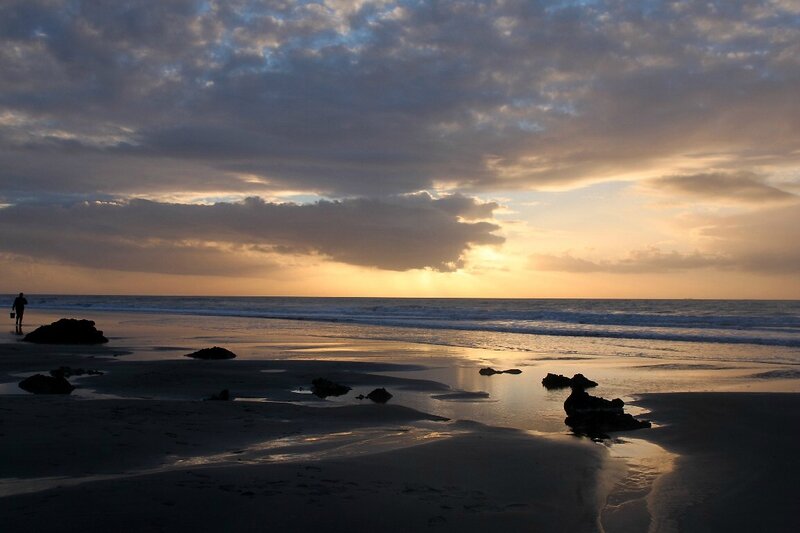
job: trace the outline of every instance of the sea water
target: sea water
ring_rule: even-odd
[[[334,322],[392,327],[510,333],[514,334],[685,341],[800,347],[800,301],[544,299],[438,299],[416,298],[315,298],[293,297],[198,297],[29,295],[30,307],[42,309],[118,311]],[[519,342],[510,349],[526,349],[525,337],[511,337]]]
[[[108,313],[138,317],[143,331],[161,330],[161,337],[171,337],[165,327],[203,327],[202,339],[163,338],[159,344],[180,348],[171,352],[167,346],[136,357],[155,359],[182,356],[182,344],[238,342],[237,352],[242,358],[374,360],[389,363],[420,363],[429,367],[421,378],[439,380],[458,390],[528,397],[527,386],[538,383],[547,372],[571,374],[579,371],[600,382],[604,395],[630,397],[638,393],[695,390],[800,390],[800,301],[530,299],[481,299],[105,296],[28,295],[31,319],[37,311],[80,317]],[[488,379],[476,373],[478,366],[519,367],[525,372],[518,376],[501,375]],[[295,335],[311,340],[290,345],[270,341]]]

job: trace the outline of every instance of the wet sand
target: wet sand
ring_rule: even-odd
[[[14,478],[1,484],[0,513],[7,531],[63,531],[66,523],[74,531],[250,531],[280,528],[289,532],[321,527],[331,531],[411,531],[436,526],[445,530],[484,531],[488,528],[595,531],[597,511],[603,496],[595,492],[595,482],[604,459],[598,448],[584,441],[538,438],[522,432],[432,420],[414,411],[392,405],[321,409],[281,404],[263,404],[178,402],[20,398],[4,402],[4,430],[16,444],[0,449]]]
[[[651,531],[706,532],[710,531],[745,532],[759,531],[780,532],[800,531],[800,516],[797,512],[797,505],[800,500],[800,446],[800,394],[736,393],[678,393],[647,395],[640,400],[643,405],[653,410],[651,415],[661,426],[648,431],[646,438],[678,454],[673,471],[656,480],[653,491],[647,499],[653,520]]]
[[[316,376],[345,381],[358,393],[378,385],[424,394],[453,392],[437,381],[381,375],[381,371],[409,369],[413,366],[364,361],[264,360],[198,361],[185,358],[162,360],[126,359],[127,355],[151,349],[130,338],[101,347],[38,346],[15,342],[0,344],[0,375],[12,382],[0,397],[0,510],[4,531],[222,531],[301,530],[323,527],[328,531],[413,531],[432,527],[446,531],[484,531],[490,528],[579,531],[597,531],[599,512],[605,500],[600,474],[609,460],[602,448],[586,440],[560,435],[544,436],[514,429],[499,429],[468,421],[449,420],[395,403],[340,405],[291,392],[300,383],[308,384]],[[20,376],[63,365],[104,371],[103,375],[73,379],[85,396],[35,396],[12,388]],[[240,401],[202,401],[204,397],[225,387],[235,391]]]
[[[798,498],[796,449],[799,394],[684,393],[643,395],[636,403],[650,409],[655,429],[619,434],[604,445],[566,435],[560,408],[565,392],[541,392],[540,373],[576,368],[605,383],[626,370],[617,362],[577,359],[535,362],[503,358],[498,366],[522,367],[522,376],[479,376],[476,370],[497,355],[395,342],[336,339],[293,331],[254,331],[233,321],[218,329],[210,319],[156,324],[153,317],[97,314],[98,324],[112,339],[108,345],[93,347],[36,346],[7,339],[0,349],[0,429],[0,515],[9,531],[93,531],[304,530],[323,526],[329,531],[408,531],[431,528],[446,531],[484,531],[490,529],[556,531],[752,531],[758,522],[772,531],[796,531],[793,504]],[[69,397],[33,396],[14,387],[23,376],[63,366],[102,370],[104,375],[70,379],[80,387]],[[347,399],[318,400],[302,389],[319,376],[353,386]],[[241,356],[231,361],[195,361],[182,355],[213,343],[230,347]],[[386,406],[353,399],[377,387],[387,387],[395,396]],[[502,406],[518,399],[522,409],[547,412],[552,419],[522,418]],[[684,368],[641,367],[642,384],[661,375],[680,375]],[[228,402],[202,401],[227,387],[239,400]],[[530,420],[542,425],[547,433],[525,431]],[[455,375],[461,388],[446,384]],[[613,397],[617,388],[598,393]]]

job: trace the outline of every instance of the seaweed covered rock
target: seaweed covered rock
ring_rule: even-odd
[[[489,376],[497,374],[514,374],[514,375],[523,373],[520,369],[497,370],[491,367],[486,367],[479,370],[479,374],[486,376]]]
[[[22,341],[44,344],[100,344],[108,342],[102,331],[98,331],[95,327],[95,322],[90,320],[69,319],[63,318],[48,325],[41,326],[25,336]]]
[[[581,390],[597,386],[597,383],[587,378],[581,374],[576,374],[571,378],[558,374],[548,373],[542,380],[542,385],[549,390],[567,388],[575,388]]]
[[[571,380],[571,387],[575,389],[583,390],[587,388],[590,388],[598,386],[598,383],[591,380],[587,378],[582,374],[578,373],[573,376]]]
[[[187,357],[204,360],[221,360],[232,359],[236,357],[236,354],[224,348],[215,346],[211,348],[204,348],[190,354],[186,354]]]
[[[623,412],[624,407],[624,403],[619,397],[612,400],[608,400],[604,398],[592,396],[582,389],[577,388],[573,388],[572,392],[569,397],[565,400],[564,408],[568,416],[571,416],[588,412]]]
[[[558,374],[548,373],[542,380],[542,385],[549,390],[553,389],[570,388],[572,382],[571,378]]]
[[[329,396],[342,396],[352,389],[348,386],[342,385],[326,379],[324,378],[317,378],[312,381],[312,393],[316,396],[323,399]]]
[[[650,422],[637,420],[632,416],[624,412],[624,402],[618,398],[611,400],[589,395],[585,390],[573,387],[572,392],[563,405],[568,416],[565,420],[565,424],[569,426],[575,433],[597,438],[605,437],[608,432],[631,430],[651,427]]]
[[[376,403],[385,403],[394,396],[384,388],[376,388],[365,396],[369,399]]]
[[[69,394],[76,388],[63,377],[58,377],[48,376],[41,374],[36,374],[21,381],[18,385],[21,389],[34,394]]]

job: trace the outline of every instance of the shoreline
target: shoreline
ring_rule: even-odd
[[[442,530],[477,531],[501,525],[515,531],[536,524],[541,530],[602,531],[693,531],[701,531],[712,517],[692,512],[692,498],[715,491],[693,471],[719,472],[723,485],[741,473],[734,467],[761,450],[759,439],[736,439],[737,426],[725,418],[725,405],[738,406],[739,422],[784,446],[773,459],[791,459],[789,443],[798,431],[792,428],[781,438],[774,428],[757,426],[774,401],[787,403],[777,413],[796,423],[800,394],[762,393],[755,395],[766,399],[744,417],[741,404],[754,396],[737,392],[714,393],[636,394],[636,407],[651,409],[655,429],[614,434],[607,447],[566,435],[562,411],[554,415],[557,431],[502,428],[510,418],[498,417],[520,391],[529,391],[547,368],[592,368],[591,375],[612,376],[621,369],[598,360],[543,361],[522,366],[522,376],[478,377],[476,368],[504,353],[464,353],[444,348],[432,353],[411,343],[323,338],[268,328],[254,331],[228,323],[138,320],[110,312],[98,326],[113,340],[109,345],[93,347],[0,343],[0,377],[11,383],[23,370],[34,372],[65,365],[102,369],[106,374],[77,379],[78,394],[66,397],[40,397],[23,393],[0,396],[0,512],[14,523],[49,531],[48,517],[66,517],[85,531],[117,530],[128,501],[137,511],[129,531],[158,528],[187,532],[192,519],[197,527],[252,529],[255,523],[271,523],[291,531],[328,524],[332,515],[349,518],[337,531],[385,530],[398,531],[434,526]],[[385,385],[397,396],[387,405],[360,404],[351,399],[312,400],[291,390],[321,375],[353,385],[352,395]],[[229,361],[195,361],[182,357],[188,350],[224,340],[245,356]],[[529,410],[560,408],[563,393],[543,393],[523,401]],[[245,401],[205,402],[201,399],[228,387]],[[791,519],[768,501],[759,501],[762,511],[776,514],[775,525]],[[106,510],[93,522],[87,522],[88,502],[100,502]],[[720,513],[740,501],[709,498]],[[744,479],[740,484],[745,494],[766,490]],[[189,509],[199,501],[204,511],[195,517]],[[782,487],[788,498],[798,496],[791,486]],[[263,506],[284,510],[278,516]],[[505,368],[519,361],[500,360]],[[721,449],[725,462],[714,462]],[[733,438],[738,446],[725,448]],[[703,418],[710,411],[717,419]]]

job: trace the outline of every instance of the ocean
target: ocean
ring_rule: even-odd
[[[690,391],[800,391],[800,301],[510,299],[330,298],[277,297],[79,296],[28,294],[30,326],[58,317],[93,318],[111,339],[109,349],[120,350],[119,360],[183,360],[186,353],[204,346],[219,345],[233,350],[243,360],[274,360],[278,370],[282,360],[358,361],[397,364],[416,369],[381,372],[392,378],[423,380],[444,384],[454,391],[483,394],[466,400],[445,400],[392,384],[393,402],[453,419],[465,419],[535,431],[563,431],[563,391],[546,391],[540,381],[549,372],[571,375],[579,372],[600,383],[595,393],[608,398],[620,397],[629,402],[642,393]],[[479,376],[479,367],[522,368],[521,376]],[[328,404],[359,403],[350,395],[326,400]],[[281,396],[264,395],[264,400],[286,400],[288,391]],[[295,399],[305,402],[313,399],[298,393]],[[78,392],[91,395],[89,388]]]
[[[28,295],[31,308],[54,310],[131,312],[332,322],[402,328],[415,328],[540,335],[728,343],[800,347],[800,301],[680,300],[518,299],[343,298],[266,297],[95,296]]]
[[[664,357],[665,347],[675,346],[681,357],[733,360],[752,359],[754,363],[770,361],[785,364],[800,364],[800,301],[531,299],[335,298],[275,297],[85,296],[50,295],[30,295],[30,308],[77,313],[94,311],[242,318],[255,325],[263,319],[336,325],[325,329],[329,334],[486,349],[528,352],[569,351],[577,345],[600,347],[609,355],[636,355],[628,349],[608,350],[608,346],[623,348],[642,347],[644,357],[653,355],[652,347]],[[610,343],[586,343],[592,339],[606,340]],[[686,346],[704,346],[690,351]]]

